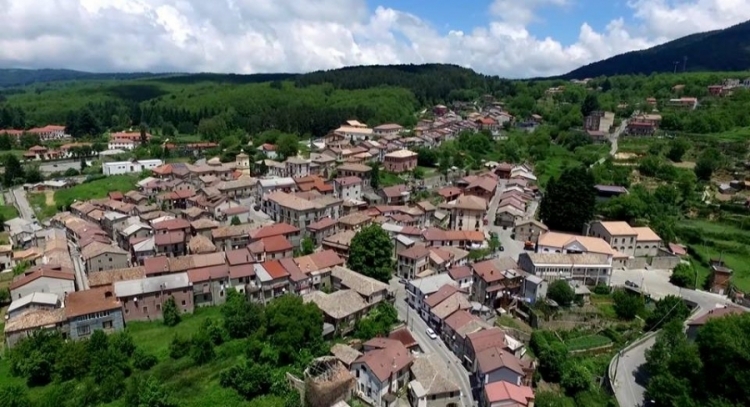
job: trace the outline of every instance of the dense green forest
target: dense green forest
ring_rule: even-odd
[[[681,321],[675,321],[666,325],[658,337],[655,344],[646,354],[647,363],[645,367],[650,377],[647,388],[647,397],[655,402],[656,406],[685,407],[709,406],[716,407],[737,407],[750,405],[750,389],[748,379],[750,371],[750,359],[748,339],[750,334],[750,315],[742,314],[711,320],[699,330],[694,342],[690,341],[685,335]]]
[[[750,69],[750,22],[746,22],[724,29],[690,35],[649,49],[629,52],[587,65],[572,71],[562,77],[567,79],[578,78],[578,79],[628,74],[650,74],[656,72],[675,72],[675,62],[677,71],[741,71]]]
[[[486,93],[505,93],[512,90],[511,82],[478,74],[470,70],[449,65],[359,67],[300,75],[229,75],[199,74],[125,81],[79,81],[39,84],[0,92],[0,102],[4,104],[0,116],[0,128],[25,128],[53,123],[70,124],[81,119],[92,125],[80,126],[84,132],[73,136],[85,135],[86,129],[119,129],[146,124],[154,130],[169,124],[182,133],[193,133],[202,120],[217,118],[226,129],[241,129],[252,134],[271,129],[303,135],[320,136],[353,117],[372,125],[396,121],[406,125],[416,124],[415,112],[421,107],[456,100],[471,100]]]
[[[22,86],[38,83],[44,83],[77,80],[126,80],[150,77],[164,76],[169,74],[139,73],[94,73],[63,69],[0,69],[0,89],[4,88]]]

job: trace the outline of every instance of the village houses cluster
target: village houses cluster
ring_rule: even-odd
[[[242,151],[230,164],[213,157],[201,164],[152,162],[134,169],[135,162],[112,163],[108,175],[149,170],[152,176],[139,181],[135,190],[126,193],[112,192],[107,198],[76,202],[43,226],[33,220],[13,219],[5,223],[13,245],[0,248],[0,261],[6,269],[25,261],[31,266],[10,285],[12,300],[4,330],[8,347],[39,329],[57,329],[70,339],[87,338],[94,330],[119,331],[129,322],[160,319],[164,302],[172,296],[181,312],[190,313],[197,307],[224,303],[228,289],[240,292],[250,301],[265,303],[285,294],[298,294],[307,302],[313,302],[324,312],[324,335],[331,337],[350,334],[358,320],[383,301],[396,301],[392,287],[345,267],[353,237],[365,226],[376,224],[386,231],[393,241],[394,276],[405,286],[408,317],[424,319],[434,339],[444,341],[470,376],[480,406],[533,406],[532,378],[536,367],[521,341],[486,321],[498,308],[510,313],[521,304],[544,299],[548,283],[562,278],[578,288],[575,293],[585,295],[585,286],[608,283],[613,272],[620,267],[673,267],[680,258],[651,229],[618,222],[593,221],[579,236],[551,231],[533,216],[540,196],[532,166],[487,162],[483,171],[462,177],[435,191],[436,200],[413,200],[418,185],[409,183],[373,189],[371,183],[372,161],[380,162],[383,170],[398,174],[412,171],[417,165],[416,147],[434,147],[463,131],[484,129],[495,132],[515,119],[498,107],[466,120],[443,105],[434,107],[434,119],[420,122],[411,133],[392,123],[371,128],[353,119],[312,145],[310,157],[295,156],[279,161],[273,145],[256,146],[266,157],[261,164]],[[386,337],[373,339],[358,349],[340,343],[330,352],[355,382],[353,391],[376,406],[391,406],[402,386],[409,385],[409,399],[414,406],[460,406],[462,390],[432,358],[420,357],[420,346],[406,326]],[[470,262],[470,252],[488,248],[495,228],[505,228],[528,249],[515,258],[495,253]],[[141,137],[118,135],[110,141],[110,149],[130,149]],[[612,126],[613,117],[603,114],[586,122],[596,132]],[[308,237],[315,246],[314,254],[300,255],[300,247]],[[269,170],[261,177],[250,176],[251,170],[262,164]],[[601,200],[613,196],[603,187]],[[542,121],[537,115],[526,122]]]

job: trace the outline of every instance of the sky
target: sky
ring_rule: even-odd
[[[232,73],[306,72],[355,65],[409,63],[450,63],[468,67],[482,73],[511,78],[523,78],[556,75],[623,52],[646,48],[689,34],[727,27],[750,19],[750,0],[206,0],[0,0],[4,23],[0,31],[0,68],[62,68],[96,72],[209,72]]]

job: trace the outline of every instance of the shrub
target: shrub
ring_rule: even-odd
[[[191,344],[190,340],[186,338],[182,338],[181,336],[175,335],[172,340],[169,347],[169,354],[172,359],[179,359],[187,355],[190,351]]]
[[[157,358],[153,355],[145,352],[137,348],[133,355],[133,367],[139,370],[144,371],[148,370],[155,366],[157,362]]]

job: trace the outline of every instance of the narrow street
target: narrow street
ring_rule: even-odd
[[[90,288],[85,270],[85,267],[82,261],[80,254],[76,245],[72,242],[68,240],[68,244],[71,257],[73,261],[74,267],[76,286],[78,291],[86,290]]]
[[[451,379],[458,385],[461,390],[461,399],[463,406],[468,407],[475,406],[472,397],[472,392],[469,378],[469,374],[461,364],[459,360],[446,346],[440,338],[435,339],[431,339],[427,336],[426,331],[428,327],[426,322],[421,318],[415,310],[409,308],[406,302],[406,293],[404,285],[400,284],[397,278],[391,280],[390,285],[396,297],[395,304],[400,319],[408,322],[408,326],[415,338],[419,343],[425,355],[434,355],[445,368],[446,376]]]
[[[12,190],[12,192],[15,204],[19,212],[19,215],[24,219],[31,221],[35,219],[34,212],[29,203],[26,196],[26,193],[23,188],[19,187]]]

